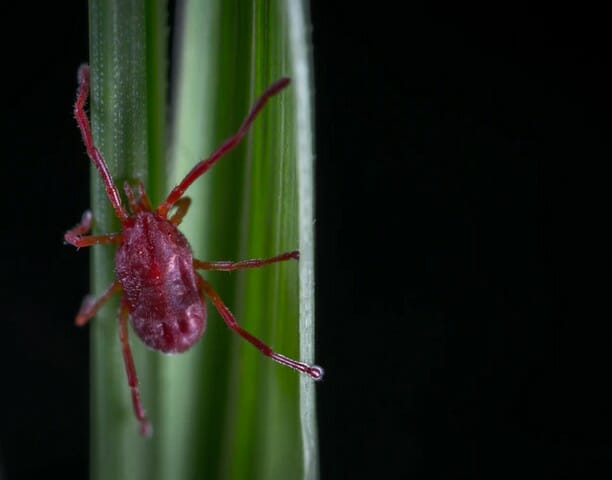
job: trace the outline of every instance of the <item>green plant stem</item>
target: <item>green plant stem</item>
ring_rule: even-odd
[[[196,259],[213,260],[265,257],[300,247],[302,259],[242,272],[205,274],[243,327],[286,356],[313,361],[314,290],[311,77],[306,7],[303,1],[226,2],[219,0],[185,0],[183,20],[175,35],[176,54],[173,77],[169,164],[164,163],[166,131],[166,47],[165,2],[148,0],[90,0],[92,92],[90,107],[95,143],[100,149],[120,190],[124,182],[144,181],[155,205],[197,163],[237,129],[255,98],[268,84],[286,74],[292,77],[292,85],[270,101],[241,145],[222,159],[187,191],[194,203],[180,227],[191,243]],[[133,413],[117,333],[117,299],[91,321],[92,398],[91,459],[93,479],[159,479],[222,478],[245,479],[316,479],[318,470],[313,380],[274,363],[228,329],[210,305],[207,332],[193,350],[171,357],[147,350],[135,335],[130,336],[144,406],[153,423],[153,439],[141,439]],[[96,234],[118,231],[119,225],[94,171],[92,189]],[[99,292],[114,280],[112,247],[93,247],[92,272],[93,293]]]
[[[154,201],[159,198],[159,174],[162,157],[164,136],[158,133],[164,131],[164,83],[160,59],[165,59],[164,43],[154,38],[165,13],[165,4],[161,1],[125,0],[89,0],[91,86],[90,111],[94,140],[104,156],[119,189],[126,180],[132,184],[141,179],[149,185],[148,192]],[[91,321],[91,362],[92,366],[91,403],[91,478],[103,479],[112,478],[148,479],[156,464],[146,460],[158,448],[155,440],[144,443],[137,438],[129,392],[117,335],[117,299],[113,300]],[[146,408],[155,422],[157,408],[155,391],[157,384],[155,372],[158,356],[147,351],[133,337],[131,342]],[[94,170],[92,176],[92,207],[94,214],[94,232],[99,233],[117,231],[119,227],[103,188]],[[97,294],[113,281],[114,252],[112,248],[92,248],[92,291]],[[148,172],[154,172],[152,183],[148,181]]]
[[[287,10],[287,22],[289,33],[289,45],[296,100],[295,137],[299,210],[300,275],[300,318],[299,322],[300,336],[300,352],[304,361],[314,363],[315,319],[314,272],[314,214],[315,210],[314,169],[314,155],[313,78],[311,50],[311,39],[309,33],[310,18],[306,2],[299,0],[289,0]],[[318,440],[316,416],[315,384],[302,376],[300,380],[300,415],[303,456],[303,479],[314,480],[319,477]]]

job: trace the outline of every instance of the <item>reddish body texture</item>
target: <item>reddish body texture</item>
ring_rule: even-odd
[[[198,276],[194,269],[191,249],[186,239],[171,222],[152,212],[140,212],[133,217],[133,224],[124,229],[123,240],[116,253],[116,275],[124,293],[124,297],[135,332],[149,347],[164,353],[180,353],[194,345],[204,332],[206,317],[205,305],[198,283]]]
[[[226,271],[259,267],[273,263],[300,258],[297,251],[283,253],[271,258],[237,261],[205,261],[194,259],[189,243],[177,227],[189,209],[190,199],[183,196],[187,188],[229,150],[240,142],[258,113],[269,99],[287,86],[290,80],[283,78],[269,86],[257,101],[236,133],[222,144],[210,157],[199,162],[156,209],[152,208],[142,183],[138,184],[136,194],[126,182],[124,189],[128,202],[130,214],[124,207],[119,193],[102,155],[94,144],[88,119],[84,109],[89,90],[89,67],[83,64],[78,71],[79,86],[74,111],[89,157],[98,171],[108,196],[122,227],[121,232],[95,236],[86,234],[90,231],[92,220],[91,212],[85,212],[80,223],[64,234],[66,242],[78,247],[106,244],[118,244],[115,260],[116,280],[98,297],[86,297],[76,318],[77,325],[84,325],[115,293],[121,293],[119,316],[119,334],[128,383],[130,387],[135,415],[139,422],[141,435],[151,435],[151,426],[141,403],[136,372],[128,339],[127,320],[131,319],[133,329],[146,345],[158,351],[170,354],[183,352],[193,346],[204,333],[207,316],[205,299],[209,299],[229,328],[237,333],[274,361],[302,372],[317,380],[322,377],[323,371],[320,367],[296,361],[274,351],[259,339],[240,327],[233,315],[209,283],[198,274],[195,269]]]

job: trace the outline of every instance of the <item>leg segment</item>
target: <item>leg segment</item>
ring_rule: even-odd
[[[266,259],[252,259],[235,262],[227,261],[203,261],[194,259],[194,267],[199,269],[221,271],[230,271],[251,268],[255,268],[277,262],[293,259],[299,260],[299,251],[291,251]]]
[[[121,233],[114,233],[96,236],[82,236],[91,230],[92,214],[88,209],[83,215],[80,223],[64,234],[64,238],[66,242],[78,248],[81,247],[88,247],[94,245],[102,244],[121,243]]]
[[[139,200],[138,200],[140,204],[142,209],[145,211],[150,211],[152,210],[152,206],[149,198],[145,190],[145,188],[144,184],[142,180],[139,180],[137,187],[139,196]]]
[[[175,225],[179,225],[186,214],[189,208],[192,200],[188,197],[181,197],[174,205],[176,210],[169,220],[169,221]]]
[[[239,144],[257,115],[265,105],[270,98],[278,93],[286,87],[290,82],[289,78],[281,78],[268,87],[260,96],[236,133],[225,141],[210,157],[199,162],[170,193],[164,202],[159,205],[157,211],[160,215],[165,216],[174,203],[183,195],[185,191],[193,182],[207,171],[220,158],[237,145]]]
[[[95,147],[88,118],[84,110],[85,103],[89,92],[90,71],[88,65],[82,64],[78,71],[78,82],[77,99],[74,106],[74,115],[76,119],[86,147],[87,154],[96,168],[101,178],[110,201],[120,221],[123,223],[127,220],[128,216],[121,203],[119,191],[114,183],[105,161],[100,151]]]
[[[133,215],[134,214],[143,211],[151,211],[152,209],[150,201],[146,193],[143,182],[140,179],[136,187],[138,190],[138,198],[135,197],[134,192],[132,188],[128,182],[124,182],[124,191],[126,196],[128,200],[128,204]]]
[[[143,408],[141,403],[137,377],[134,363],[128,339],[128,326],[127,328],[128,312],[127,305],[122,302],[119,315],[120,339],[122,348],[124,363],[128,381],[131,392],[133,406],[136,417],[140,424],[139,432],[142,436],[149,437],[152,433],[152,427]]]
[[[130,185],[127,181],[125,181],[123,186],[125,195],[128,200],[128,204],[131,212],[132,214],[136,214],[140,210],[132,189]]]
[[[229,328],[233,330],[258,349],[266,356],[281,364],[289,367],[306,374],[316,380],[322,379],[323,369],[315,365],[311,365],[291,359],[273,351],[272,349],[247,331],[240,327],[235,318],[216,292],[208,282],[200,277],[200,285],[204,294],[208,296],[219,313]]]
[[[76,325],[81,326],[87,323],[88,320],[92,318],[103,305],[116,293],[122,290],[118,281],[114,281],[98,298],[89,295],[85,297],[75,320]]]

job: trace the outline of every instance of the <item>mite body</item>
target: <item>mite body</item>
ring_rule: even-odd
[[[134,330],[144,343],[154,349],[164,353],[180,353],[194,345],[204,332],[206,317],[206,309],[197,274],[194,270],[192,252],[186,239],[178,229],[169,221],[152,212],[140,212],[133,217],[133,225],[125,226],[123,232],[123,240],[116,253],[116,277],[122,288],[124,300],[127,306]]]

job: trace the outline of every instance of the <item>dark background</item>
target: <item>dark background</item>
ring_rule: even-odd
[[[609,177],[605,169],[610,161],[610,74],[603,12],[497,6],[495,10],[438,9],[382,10],[337,9],[316,1],[312,13],[317,98],[317,252],[318,362],[326,367],[326,380],[318,386],[322,478],[608,478],[612,472],[612,332],[609,302]],[[77,66],[87,58],[87,15],[84,3],[63,11],[56,5],[14,8],[3,15],[15,31],[2,30],[4,89],[1,132],[2,228],[2,327],[0,407],[0,465],[7,479],[34,478],[53,472],[65,478],[87,478],[88,337],[70,321],[88,280],[87,259],[62,245],[61,237],[88,205],[88,166],[71,112]]]

